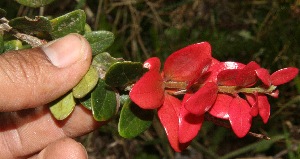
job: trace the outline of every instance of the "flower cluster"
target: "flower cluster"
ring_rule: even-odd
[[[285,83],[295,78],[298,73],[298,69],[293,67],[285,68],[277,71],[270,75],[268,71],[252,61],[246,65],[236,62],[221,62],[215,59],[211,55],[211,46],[206,41],[188,46],[173,53],[166,59],[163,70],[160,73],[160,68],[161,64],[159,59],[155,57],[149,59],[144,63],[144,67],[150,69],[135,84],[129,94],[132,101],[144,109],[157,109],[158,116],[166,132],[170,144],[174,150],[179,152],[186,148],[192,140],[198,133],[204,120],[204,115],[206,112],[215,117],[229,121],[233,131],[239,137],[243,137],[249,132],[252,122],[252,118],[259,115],[266,124],[270,115],[270,106],[266,94],[276,98],[280,92],[275,87]]]

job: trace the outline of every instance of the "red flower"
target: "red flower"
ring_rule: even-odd
[[[211,46],[206,42],[191,45],[175,52],[167,58],[162,73],[160,69],[161,64],[159,59],[154,57],[149,59],[144,63],[144,67],[150,69],[135,84],[129,94],[132,101],[144,109],[158,109],[158,116],[166,132],[169,141],[173,149],[179,152],[188,146],[191,141],[198,133],[204,120],[204,116],[205,112],[209,112],[212,116],[229,121],[234,132],[239,137],[243,137],[249,132],[252,122],[252,118],[258,115],[262,118],[263,122],[267,124],[270,114],[270,106],[266,94],[276,98],[279,92],[275,87],[285,83],[293,79],[298,73],[298,69],[293,67],[285,68],[277,71],[270,75],[268,71],[252,61],[246,65],[236,62],[221,62],[211,57]],[[183,92],[185,94],[182,101],[175,97]],[[263,85],[257,86],[259,79]]]
[[[190,127],[195,127],[188,121],[195,119],[196,121],[197,132],[199,131],[203,121],[203,117],[195,116],[189,114],[182,105],[180,100],[170,95],[175,92],[188,89],[191,86],[208,70],[212,60],[211,55],[211,49],[210,44],[206,42],[202,42],[188,46],[175,52],[168,57],[165,62],[163,72],[159,73],[160,67],[160,62],[158,58],[150,58],[144,63],[144,67],[149,69],[135,84],[129,94],[132,101],[144,109],[154,109],[158,108],[158,116],[165,129],[169,142],[175,151],[180,151],[185,148],[195,135],[196,133],[184,132],[181,128],[187,129]]]
[[[266,69],[260,68],[260,66],[254,62],[251,62],[245,66],[245,65],[238,63],[226,62],[217,64],[211,67],[209,72],[212,71],[212,75],[209,79],[217,82],[219,87],[219,92],[216,101],[210,110],[209,113],[214,116],[223,119],[229,120],[233,130],[238,137],[244,137],[248,132],[251,126],[252,117],[254,117],[259,114],[263,120],[264,123],[267,123],[270,115],[270,105],[267,98],[266,93],[274,97],[278,97],[278,90],[275,90],[275,86],[281,84],[288,82],[296,76],[298,72],[298,69],[293,67],[282,69],[270,75]],[[259,79],[266,86],[255,88],[247,88],[256,84]],[[245,99],[240,97],[239,93],[243,93],[245,95]]]

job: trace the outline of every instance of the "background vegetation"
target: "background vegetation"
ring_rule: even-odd
[[[157,56],[163,60],[174,51],[192,43],[207,41],[211,43],[214,57],[222,61],[236,61],[247,63],[253,60],[272,71],[289,66],[300,67],[300,0],[250,0],[244,1],[222,0],[159,0],[155,1],[145,0],[72,0],[57,1],[45,7],[35,9],[22,6],[12,0],[0,0],[0,7],[8,11],[7,18],[11,19],[19,16],[27,16],[31,17],[37,15],[56,17],[77,9],[83,9],[87,15],[87,21],[93,30],[105,30],[112,31],[117,39],[109,51],[114,57],[122,57],[128,60],[137,61],[143,61],[152,56]],[[264,141],[250,136],[240,139],[235,136],[232,131],[207,122],[203,126],[197,138],[187,150],[180,154],[174,152],[170,149],[162,131],[156,131],[152,128],[135,139],[124,139],[118,136],[116,122],[110,122],[98,130],[78,139],[86,146],[90,158],[124,159],[193,158],[234,158],[238,157],[267,158],[300,158],[300,103],[300,77],[298,76],[294,81],[279,88],[281,92],[279,99],[271,99],[272,114],[268,124],[264,125],[259,118],[254,120],[251,131],[265,134],[272,138],[270,141]],[[157,130],[162,130],[159,124],[154,124]]]

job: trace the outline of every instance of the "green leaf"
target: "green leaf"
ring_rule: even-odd
[[[64,36],[70,33],[77,33],[82,34],[84,31],[85,26],[86,22],[86,16],[84,11],[82,10],[76,10],[61,16],[54,19],[50,20],[52,28],[52,32],[50,33],[53,39],[56,39]]]
[[[82,105],[89,110],[92,110],[91,101],[91,94],[89,94],[84,97],[80,99],[79,100]]]
[[[22,32],[23,33],[32,35],[36,35],[40,34],[45,33],[49,34],[51,31],[52,30],[50,20],[49,22],[48,18],[41,16],[37,16],[33,19],[31,19],[27,17],[18,17],[11,20],[10,19],[9,25],[15,29],[16,29]]]
[[[90,26],[86,23],[84,28],[84,32],[85,34],[91,32],[92,32],[92,30]]]
[[[105,78],[105,83],[113,87],[122,87],[126,86],[131,83],[132,83],[141,77],[146,70],[143,66],[142,63],[136,62],[118,62],[114,64],[113,64],[106,73]]]
[[[69,116],[71,114],[75,107],[76,103],[73,97],[73,96],[72,92],[71,92],[60,98],[52,103],[50,107],[50,110],[54,117],[58,120],[63,120]]]
[[[6,11],[5,10],[0,8],[0,18],[2,18],[6,16]]]
[[[115,115],[117,106],[118,103],[116,98],[116,94],[114,91],[110,90],[109,89],[103,80],[99,79],[98,83],[96,87],[91,94],[91,103],[93,116],[95,120],[100,121],[105,121],[109,119],[114,115]]]
[[[92,31],[94,32],[89,32],[84,35],[84,36],[90,44],[92,49],[93,55],[96,55],[103,52],[110,46],[111,46],[115,38],[113,33],[108,31]]]
[[[148,129],[151,126],[153,118],[154,115],[153,110],[146,110],[142,109],[135,104],[129,100],[127,100],[127,101],[124,105],[121,111],[120,117],[118,125],[118,130],[120,135],[125,138],[132,138],[137,136],[141,133]]]
[[[53,2],[55,0],[16,0],[17,2],[21,4],[26,6],[35,8],[44,6]]]
[[[97,55],[93,58],[92,65],[96,67],[98,71],[100,79],[104,79],[106,73],[110,66],[115,63],[121,60],[112,57],[109,53],[105,52],[103,53],[101,53]]]
[[[22,42],[19,40],[12,40],[4,42],[4,52],[14,50],[18,50],[22,49]]]
[[[90,66],[89,70],[88,71],[78,84],[73,88],[73,94],[75,98],[82,98],[88,94],[97,84],[98,80],[99,79],[97,70],[94,66]]]

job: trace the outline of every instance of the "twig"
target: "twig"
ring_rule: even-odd
[[[21,33],[18,31],[14,29],[8,24],[10,22],[4,17],[0,19],[0,31],[5,31],[10,33],[17,38],[27,43],[33,47],[38,47],[42,45],[48,43],[44,40],[42,40],[36,37],[22,33]]]

